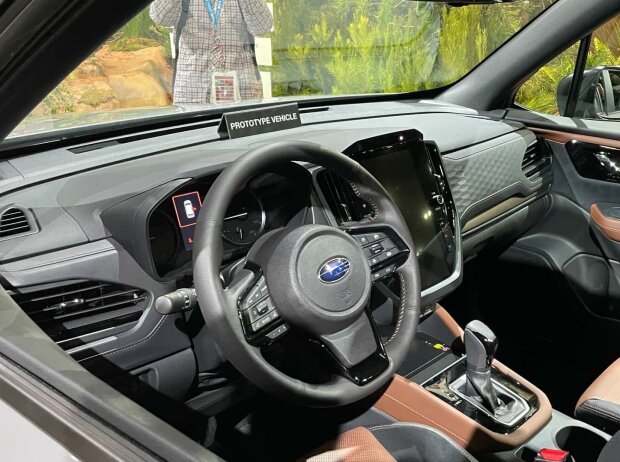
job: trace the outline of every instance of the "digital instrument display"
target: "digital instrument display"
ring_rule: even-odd
[[[251,191],[242,191],[233,198],[230,205],[222,227],[222,236],[230,243],[239,246],[247,246],[253,243],[261,234],[265,228],[266,217],[260,200]],[[198,215],[202,207],[202,201],[198,190],[173,196],[172,200],[179,228],[182,236],[185,249],[191,252],[193,245],[194,231]]]
[[[199,192],[195,191],[174,196],[172,198],[173,203],[179,226],[182,236],[185,249],[189,251],[193,248],[194,229],[196,224],[198,215],[202,207],[202,201]]]
[[[252,192],[246,190],[236,195],[230,203],[223,225],[222,232],[223,237],[230,243],[240,246],[247,246],[251,244],[260,236],[264,229],[266,220],[264,210],[260,201]]]

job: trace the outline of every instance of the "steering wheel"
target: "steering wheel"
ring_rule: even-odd
[[[406,357],[416,332],[420,308],[420,280],[417,260],[409,230],[399,210],[379,182],[354,159],[312,143],[282,142],[256,148],[241,156],[222,172],[209,190],[198,218],[194,236],[193,264],[195,289],[206,324],[225,357],[254,384],[265,391],[306,406],[329,407],[342,406],[365,398],[384,386],[393,376]],[[325,168],[348,180],[356,194],[373,208],[373,217],[335,227],[314,224],[271,231],[260,237],[249,250],[245,265],[224,289],[220,277],[223,249],[221,236],[224,218],[231,200],[257,173],[281,163],[294,161],[308,162]],[[263,345],[280,341],[288,335],[298,335],[314,343],[325,352],[324,358],[332,370],[331,379],[325,383],[308,383],[285,374],[267,361],[260,352]],[[391,337],[383,344],[371,315],[369,305],[371,289],[374,282],[393,272],[400,278],[401,298],[395,328]],[[379,265],[369,266],[374,260],[372,246],[379,244],[384,248]]]

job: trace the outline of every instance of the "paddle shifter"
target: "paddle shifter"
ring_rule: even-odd
[[[496,391],[492,384],[491,377],[491,367],[497,348],[498,344],[496,336],[482,321],[473,320],[466,326],[464,336],[464,341],[467,357],[466,388],[466,392],[468,396],[479,398],[486,409],[494,416],[498,408],[504,404],[498,399]]]

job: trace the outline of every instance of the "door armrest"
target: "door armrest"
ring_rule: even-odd
[[[607,238],[620,243],[620,218],[614,218],[609,216],[605,213],[607,208],[601,209],[598,204],[592,204],[590,211],[591,220]],[[612,211],[615,207],[611,209]]]

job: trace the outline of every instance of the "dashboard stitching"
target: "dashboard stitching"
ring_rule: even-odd
[[[396,336],[399,331],[402,321],[404,317],[404,309],[406,298],[406,289],[403,276],[399,272],[399,276],[401,284],[401,301],[398,320],[396,324],[395,329],[391,337],[386,341],[386,345],[390,343]]]
[[[48,266],[60,263],[70,262],[74,260],[81,259],[85,257],[92,256],[104,253],[108,253],[114,251],[114,248],[111,246],[103,249],[93,250],[73,255],[68,258],[58,258],[54,260],[49,260],[27,266],[22,267],[12,268],[5,266],[0,266],[0,271],[12,273],[13,272],[18,272],[25,271],[42,268]]]
[[[158,324],[155,328],[148,336],[137,342],[123,347],[113,351],[101,354],[103,356],[107,356],[115,354],[120,352],[126,350],[133,348],[147,341],[153,337],[157,332],[163,324],[166,317],[162,315],[162,317]]]

